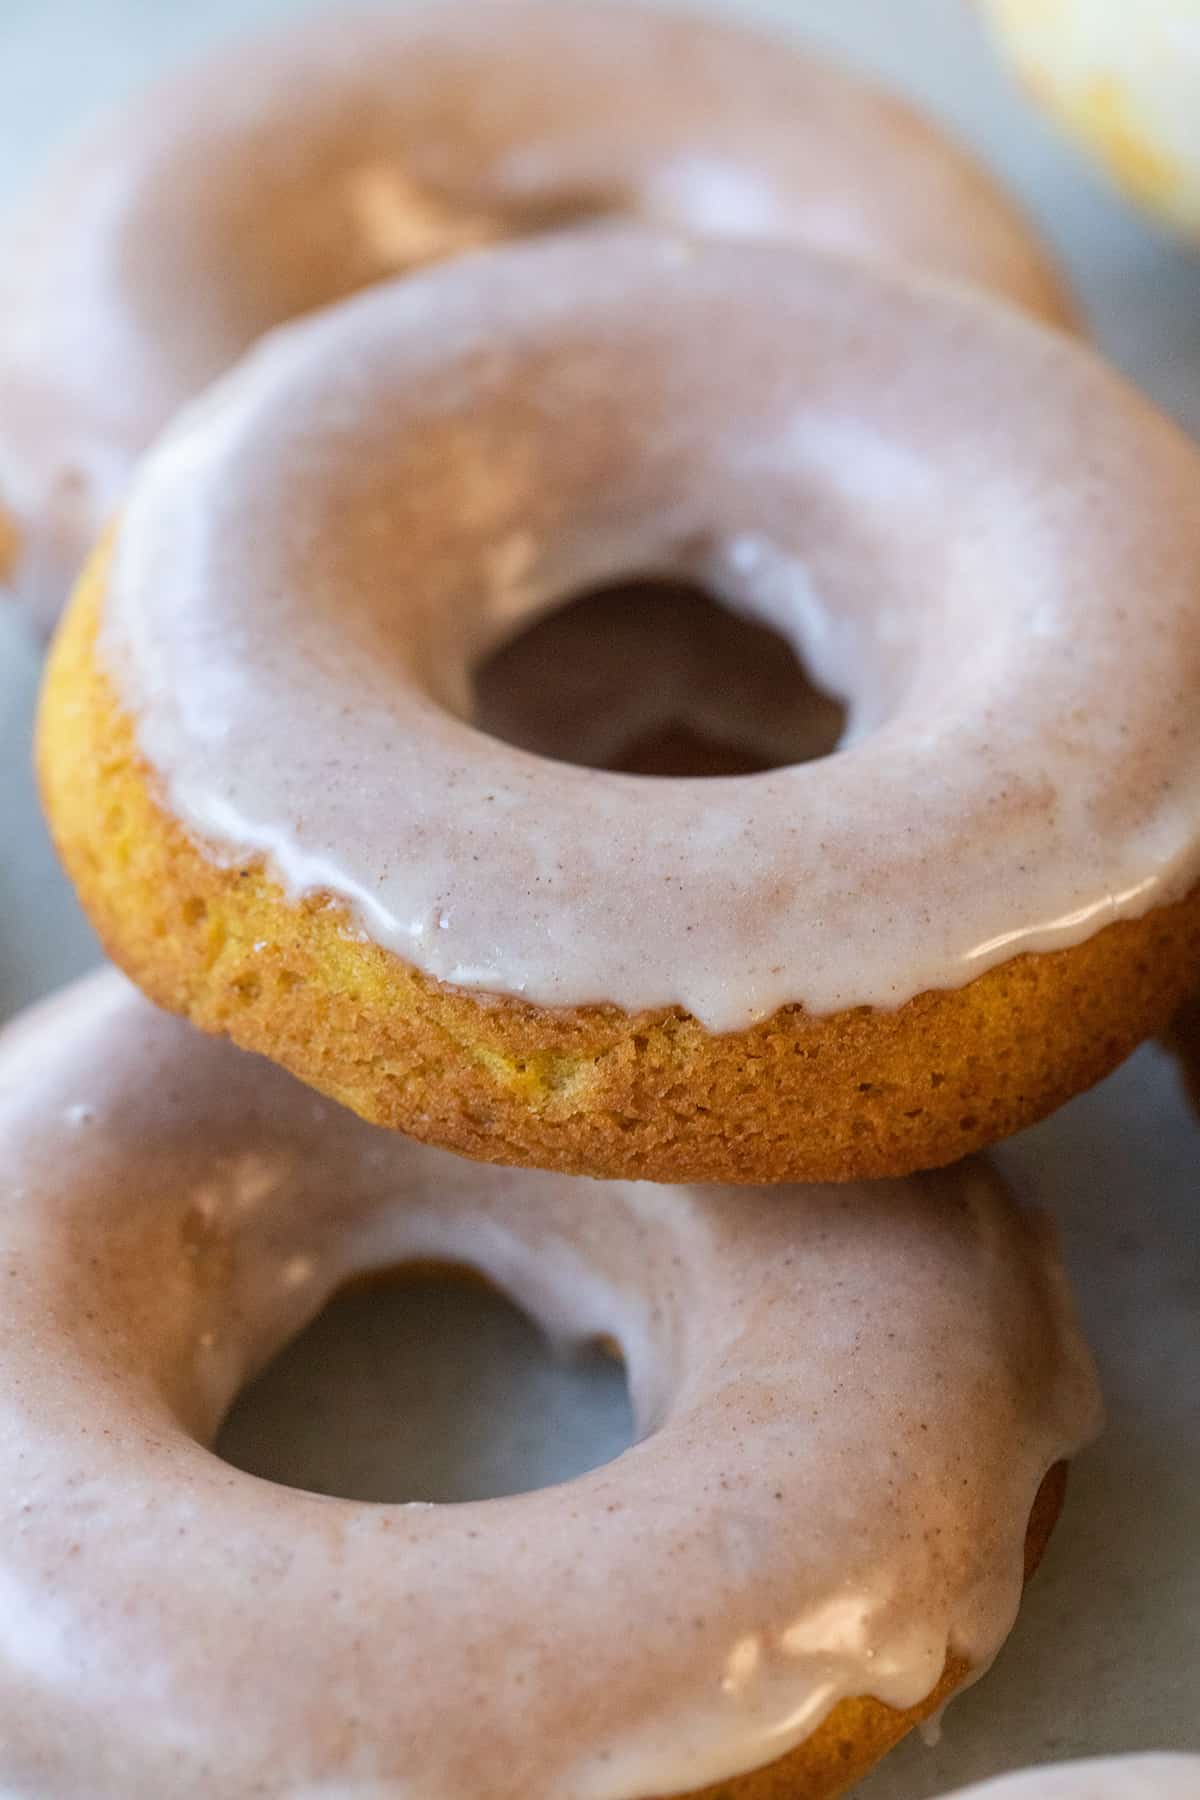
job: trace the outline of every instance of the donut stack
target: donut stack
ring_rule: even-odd
[[[1099,1398],[1051,1233],[971,1154],[1050,1112],[1163,1026],[1189,988],[1199,953],[1200,456],[1078,339],[1078,314],[1048,257],[992,182],[924,120],[849,76],[714,22],[584,0],[471,0],[305,24],[237,50],[147,96],[61,166],[18,240],[0,310],[0,541],[10,583],[46,626],[84,564],[50,652],[38,733],[42,792],[62,858],[114,964],[0,1039],[1,1243],[11,1278],[0,1328],[0,1789],[24,1800],[348,1795],[426,1800],[819,1800],[839,1794],[996,1657],[1060,1509],[1066,1464],[1099,1427]],[[350,1279],[430,1260],[478,1270],[562,1340],[620,1347],[639,1439],[622,1458],[561,1488],[456,1507],[366,1506],[275,1487],[229,1469],[208,1448],[241,1386]],[[1013,1792],[1177,1800],[1197,1790],[1194,1764],[1169,1758]]]

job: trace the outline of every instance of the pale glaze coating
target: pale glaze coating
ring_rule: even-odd
[[[819,1015],[956,987],[1020,952],[1062,948],[1187,893],[1200,871],[1200,459],[1193,445],[1087,351],[997,305],[797,249],[708,245],[619,229],[490,251],[486,281],[465,261],[382,287],[277,335],[184,415],[144,465],[119,531],[99,650],[171,810],[222,863],[264,855],[291,894],[325,890],[350,904],[365,934],[433,978],[548,1005],[611,1003],[629,1013],[679,1004],[714,1032],[745,1028],[794,1002]],[[471,729],[471,669],[499,643],[574,591],[650,571],[690,578],[787,637],[819,685],[846,699],[848,730],[838,755],[741,779],[648,781],[537,759]]]
[[[1098,1428],[1096,1382],[1047,1227],[1015,1210],[986,1166],[863,1189],[769,1192],[611,1184],[600,1205],[592,1183],[472,1165],[363,1124],[272,1068],[159,1013],[106,971],[29,1016],[0,1041],[0,1597],[0,1789],[20,1800],[97,1800],[410,1795],[419,1800],[619,1800],[684,1790],[776,1759],[812,1732],[841,1696],[873,1693],[903,1707],[929,1695],[952,1648],[981,1670],[1000,1648],[1020,1600],[1025,1527],[1042,1477]],[[280,1488],[234,1470],[205,1448],[242,1384],[354,1274],[430,1257],[478,1267],[563,1342],[615,1338],[626,1358],[639,1442],[613,1463],[566,1485],[506,1500],[439,1506],[363,1505]]]
[[[915,263],[987,287],[1056,322],[1072,323],[1074,311],[1054,269],[1011,204],[967,154],[900,101],[783,45],[719,23],[594,0],[457,0],[288,23],[286,30],[238,45],[146,95],[75,150],[6,238],[0,277],[0,504],[15,526],[6,558],[0,525],[0,565],[48,626],[84,556],[124,492],[132,464],[181,403],[233,363],[264,330],[381,278],[480,245],[618,211],[699,232],[802,239]]]
[[[946,1800],[1200,1800],[1200,1756],[1168,1754],[1092,1759],[1022,1771],[959,1791]]]

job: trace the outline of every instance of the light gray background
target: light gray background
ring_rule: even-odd
[[[1110,1407],[1108,1435],[1076,1468],[1066,1516],[1009,1647],[992,1675],[951,1709],[939,1748],[909,1742],[859,1790],[864,1800],[924,1800],[952,1785],[1022,1763],[1090,1751],[1200,1747],[1200,1136],[1165,1057],[1151,1047],[1104,1087],[1000,1153],[1023,1187],[1057,1215],[1087,1323],[1098,1348]],[[409,1299],[394,1294],[347,1301],[241,1408],[225,1441],[241,1457],[310,1481],[364,1491],[465,1495],[554,1478],[618,1448],[627,1429],[623,1397],[611,1371],[558,1372],[507,1309],[464,1292]],[[967,0],[730,0],[724,8],[843,52],[925,100],[1006,175],[1058,246],[1086,301],[1101,345],[1189,427],[1200,434],[1200,264],[1126,211],[1024,105],[988,53]],[[286,0],[212,0],[192,6],[151,0],[0,0],[0,207],[18,195],[50,149],[99,106],[234,28],[307,10]],[[93,943],[55,869],[37,817],[27,753],[38,657],[19,624],[0,607],[0,1018],[95,960]]]

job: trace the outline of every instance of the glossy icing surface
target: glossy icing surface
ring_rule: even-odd
[[[0,1787],[23,1800],[89,1793],[93,1800],[411,1792],[417,1800],[620,1800],[685,1789],[774,1759],[812,1731],[841,1696],[871,1692],[905,1706],[931,1691],[949,1646],[980,1668],[998,1651],[1019,1603],[1025,1522],[1043,1474],[1086,1442],[1099,1423],[1094,1376],[1046,1227],[1015,1209],[984,1165],[862,1191],[761,1192],[584,1183],[469,1164],[364,1125],[271,1068],[157,1013],[107,971],[29,1015],[0,1039],[0,1259],[6,1292],[0,1332]],[[427,1257],[477,1266],[564,1343],[611,1336],[625,1353],[640,1442],[612,1464],[565,1486],[501,1501],[443,1506],[366,1506],[275,1487],[223,1465],[205,1447],[239,1387],[355,1273]]]
[[[704,232],[753,237],[799,237],[873,255],[895,256],[989,287],[1048,317],[1070,320],[1072,306],[1022,219],[973,161],[902,103],[779,44],[726,25],[596,0],[455,0],[455,4],[316,18],[238,46],[150,92],[70,155],[8,234],[0,277],[0,506],[16,523],[10,578],[49,624],[85,553],[124,492],[132,463],[184,400],[233,363],[264,330],[381,278],[483,244],[617,212]]]
[[[683,1006],[717,1032],[745,1027],[795,1001],[820,1014],[957,986],[1019,952],[1061,948],[1188,891],[1200,862],[1200,457],[1181,435],[1087,352],[997,306],[793,249],[707,245],[619,229],[490,252],[486,281],[468,260],[382,287],[275,337],[178,421],[143,468],[117,540],[100,651],[172,810],[221,861],[264,855],[293,894],[324,889],[348,903],[365,933],[433,977],[550,1005]],[[472,668],[520,628],[579,589],[649,571],[691,580],[788,639],[818,685],[845,700],[848,724],[838,755],[742,779],[649,781],[543,761],[473,730]]]
[[[947,1800],[1195,1800],[1200,1794],[1200,1755],[1149,1755],[1094,1759],[1028,1770],[970,1787]]]

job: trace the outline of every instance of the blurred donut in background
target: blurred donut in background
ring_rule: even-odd
[[[601,0],[459,0],[379,12],[335,12],[241,41],[150,89],[83,138],[32,191],[6,237],[0,277],[0,578],[48,633],[85,556],[124,496],[135,463],[175,413],[272,328],[381,280],[484,246],[620,216],[707,236],[796,241],[913,266],[985,288],[1051,323],[1077,329],[1082,321],[1051,256],[993,178],[933,123],[869,82],[773,39],[696,15]]]
[[[1006,53],[1036,100],[1102,165],[1112,180],[1135,202],[1200,242],[1200,0],[982,0],[982,7]]]

